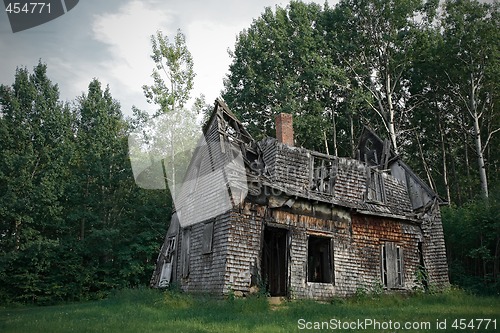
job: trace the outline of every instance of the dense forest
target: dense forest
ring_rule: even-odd
[[[287,7],[268,8],[237,38],[222,96],[255,137],[274,136],[273,120],[276,113],[285,112],[294,114],[297,145],[339,156],[355,156],[358,135],[365,124],[392,141],[393,149],[449,203],[442,210],[452,282],[477,292],[500,293],[500,156],[499,63],[500,27],[498,3],[486,4],[469,0],[446,1],[400,0],[344,0],[334,6],[292,1]],[[192,109],[186,109],[194,79],[192,61],[181,31],[171,41],[160,33],[152,37],[154,69],[152,86],[144,86],[145,98],[159,108],[154,116],[135,109],[132,117],[125,119],[119,104],[97,78],[91,81],[85,93],[68,103],[61,102],[57,85],[48,78],[46,65],[41,62],[30,71],[25,67],[16,68],[13,83],[0,85],[0,301],[44,304],[104,297],[110,290],[148,284],[172,208],[172,199],[168,189],[153,191],[139,188],[134,180],[128,153],[127,139],[130,133],[155,116],[181,109],[187,117],[193,118],[207,106],[199,98]]]

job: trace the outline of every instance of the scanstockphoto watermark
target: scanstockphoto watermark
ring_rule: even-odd
[[[128,139],[129,147],[129,155],[136,184],[143,189],[169,189],[178,215],[180,225],[184,228],[217,216],[227,211],[244,200],[248,192],[246,173],[243,156],[240,148],[235,145],[231,145],[230,150],[224,153],[221,146],[225,142],[207,142],[200,125],[190,120],[179,110],[163,114],[152,119],[130,134]],[[205,206],[204,211],[196,208],[201,206]]]
[[[383,321],[371,318],[352,320],[342,320],[333,318],[327,321],[308,321],[305,319],[299,319],[297,322],[297,326],[299,330],[309,331],[322,330],[342,331],[347,330],[355,331],[374,330],[386,331],[403,330],[425,331],[429,331],[433,329],[432,323],[427,321],[417,322],[419,321],[411,322],[402,322],[389,320]]]
[[[428,331],[437,332],[450,329],[458,331],[496,331],[497,327],[497,318],[485,318],[467,319],[461,318],[451,319],[437,319],[433,321],[408,321],[404,322],[389,320],[380,320],[372,318],[368,318],[353,320],[342,320],[334,318],[324,321],[310,321],[302,318],[297,321],[297,328],[302,331],[323,331],[327,330],[336,331],[362,331],[367,330],[385,332],[413,331],[420,332]]]

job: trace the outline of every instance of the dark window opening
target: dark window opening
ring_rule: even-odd
[[[398,288],[404,286],[403,255],[403,248],[396,244],[392,242],[386,242],[382,245],[381,252],[381,265],[382,281],[384,286],[388,288]]]
[[[332,239],[327,237],[309,236],[308,239],[308,282],[332,283],[334,282],[333,265]]]

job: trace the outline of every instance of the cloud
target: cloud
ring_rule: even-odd
[[[96,15],[92,24],[93,38],[107,46],[107,50],[110,57],[100,64],[107,69],[102,80],[108,82],[115,92],[113,96],[121,102],[123,113],[130,113],[130,107],[134,104],[144,108],[148,106],[142,93],[142,85],[150,82],[150,75],[154,65],[150,57],[151,48],[150,36],[161,28],[167,35],[171,32],[165,29],[172,20],[173,13],[165,9],[160,9],[151,2],[134,0],[123,5],[117,13]]]
[[[187,42],[188,48],[192,54],[194,62],[194,70],[196,74],[193,96],[197,96],[202,93],[207,97],[207,102],[211,103],[219,94],[223,86],[222,81],[225,74],[228,70],[231,59],[228,54],[227,49],[233,45],[236,39],[237,32],[244,28],[238,26],[225,24],[217,21],[201,20],[189,23],[186,30]]]

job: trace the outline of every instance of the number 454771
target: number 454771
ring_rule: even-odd
[[[480,329],[487,330],[490,328],[496,331],[497,325],[496,319],[473,319],[469,320],[463,319],[455,319],[453,323],[452,324],[452,328],[459,330],[463,330],[467,329],[478,330]]]
[[[44,11],[49,14],[50,14],[50,3],[37,3],[39,2],[23,3],[12,2],[8,4],[6,8],[6,12],[16,14],[21,13],[32,14],[36,14],[36,13],[40,14]]]

